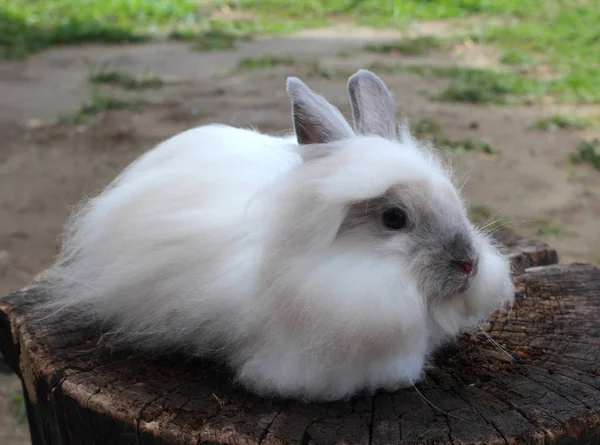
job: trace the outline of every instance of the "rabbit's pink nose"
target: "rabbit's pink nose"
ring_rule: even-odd
[[[468,261],[457,260],[453,262],[467,275],[471,274],[473,270],[473,266],[472,262]]]

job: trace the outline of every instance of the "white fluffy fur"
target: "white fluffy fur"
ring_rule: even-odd
[[[62,251],[48,281],[55,298],[45,310],[49,313],[75,308],[90,321],[109,323],[117,339],[154,352],[183,347],[196,356],[220,352],[246,387],[261,394],[301,398],[307,400],[338,400],[364,389],[409,385],[420,379],[427,356],[432,349],[513,298],[508,264],[482,235],[474,234],[481,257],[480,271],[467,295],[456,296],[431,307],[426,303],[404,260],[364,237],[335,238],[349,203],[383,194],[393,184],[427,183],[434,193],[455,193],[447,176],[430,152],[419,150],[409,138],[398,144],[367,135],[344,141],[344,147],[318,162],[304,162],[294,138],[278,138],[220,125],[210,125],[183,132],[150,151],[124,171],[102,194],[88,202],[71,220]]]

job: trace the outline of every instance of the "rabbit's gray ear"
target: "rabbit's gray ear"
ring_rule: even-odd
[[[351,127],[338,109],[332,105],[323,97],[314,93],[299,79],[295,77],[288,77],[286,91],[292,100],[292,110],[295,133],[299,144],[318,144],[332,142],[353,137],[354,133]]]
[[[389,90],[380,78],[368,70],[361,69],[349,78],[348,85],[348,90],[350,98],[354,121],[354,129],[356,133],[364,135],[375,135],[393,140],[397,139],[397,131],[394,100]]]

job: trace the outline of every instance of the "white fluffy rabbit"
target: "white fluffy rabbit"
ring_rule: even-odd
[[[411,385],[421,378],[427,357],[439,345],[488,316],[495,309],[512,301],[513,289],[509,264],[492,243],[469,222],[459,194],[433,151],[418,145],[405,128],[398,133],[392,96],[381,80],[369,71],[359,70],[347,82],[354,120],[354,130],[337,109],[295,77],[287,79],[287,90],[292,100],[295,137],[280,138],[222,125],[208,125],[186,131],[165,141],[130,165],[102,194],[86,202],[71,218],[61,252],[44,285],[50,290],[51,302],[39,306],[41,316],[73,324],[103,324],[114,341],[153,352],[180,350],[192,355],[217,357],[227,362],[243,386],[262,395],[323,401],[345,399],[358,392]]]

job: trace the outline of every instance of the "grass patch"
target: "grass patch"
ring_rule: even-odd
[[[489,220],[493,215],[492,211],[489,207],[474,205],[469,207],[468,211],[469,217],[473,220]]]
[[[258,58],[251,57],[245,58],[239,61],[237,67],[238,70],[257,70],[273,68],[280,66],[296,66],[302,63],[293,57],[287,56],[266,55]]]
[[[442,19],[475,15],[485,18],[495,17],[493,24],[484,26],[474,38],[494,45],[504,51],[503,64],[526,67],[531,60],[549,67],[554,75],[548,83],[548,92],[564,101],[577,102],[600,102],[600,11],[597,0],[546,0],[542,3],[537,0],[405,0],[401,1],[361,0],[299,0],[292,2],[277,0],[214,0],[200,4],[195,0],[159,0],[148,2],[125,0],[87,0],[83,3],[69,0],[0,0],[0,57],[21,57],[54,44],[68,44],[88,42],[133,42],[147,39],[159,34],[167,35],[174,29],[191,30],[173,32],[171,37],[205,35],[199,46],[203,49],[222,49],[234,44],[233,36],[241,34],[282,33],[344,21],[379,27],[402,29],[414,19]],[[433,41],[416,40],[409,45],[396,49],[404,54],[430,50]],[[481,95],[467,91],[462,84],[446,96],[481,100]]]
[[[537,235],[541,237],[554,236],[560,235],[563,231],[561,228],[549,222],[542,222],[538,228],[537,231]]]
[[[352,56],[353,54],[354,53],[348,50],[341,50],[343,51],[338,51],[335,55],[340,58],[348,58]]]
[[[299,0],[292,2],[277,0],[213,0],[201,3],[196,0],[157,0],[150,2],[143,2],[127,0],[87,0],[83,3],[69,0],[0,0],[0,48],[5,57],[20,57],[55,44],[68,44],[94,41],[107,42],[128,42],[144,40],[158,34],[168,35],[170,31],[177,29],[190,30],[173,32],[171,37],[196,35],[214,30],[242,32],[251,34],[260,33],[283,33],[306,28],[326,25],[340,20],[380,27],[402,28],[414,18],[441,18],[461,16],[489,11],[500,12],[508,8],[489,7],[484,0],[432,0],[425,2],[418,0],[383,2],[376,0],[350,1],[346,0]]]
[[[310,78],[333,79],[347,79],[356,72],[339,68],[333,68],[325,66],[317,61],[308,64],[309,68],[307,72],[307,77]]]
[[[143,101],[127,101],[111,96],[106,96],[94,91],[89,102],[84,103],[78,111],[71,115],[67,116],[63,116],[58,119],[59,123],[78,124],[82,124],[90,121],[93,117],[106,111],[112,110],[135,109],[142,105]]]
[[[591,140],[583,140],[579,143],[575,152],[569,155],[569,161],[573,164],[577,164],[588,163],[592,165],[595,169],[600,170],[600,140],[596,139]]]
[[[266,55],[258,58],[245,58],[239,61],[237,68],[240,70],[257,70],[275,68],[281,66],[294,66],[307,68],[306,76],[309,78],[320,78],[324,79],[345,78],[350,76],[355,72],[341,69],[326,67],[318,61],[310,60],[299,60],[289,56]]]
[[[234,49],[236,46],[237,38],[232,36],[221,35],[210,33],[206,33],[203,37],[196,40],[194,48],[199,51],[212,51],[228,49]]]
[[[137,77],[125,71],[113,70],[107,70],[103,68],[98,71],[90,75],[90,82],[96,84],[107,84],[116,85],[122,88],[130,90],[134,90],[152,88],[157,88],[163,86],[163,81],[159,78],[146,73],[139,77]]]
[[[416,65],[391,64],[386,64],[382,62],[372,62],[367,68],[375,73],[380,74],[394,74],[409,73],[423,76],[431,72],[427,67]]]
[[[197,30],[193,29],[174,29],[170,31],[169,36],[170,39],[180,41],[186,41],[190,42],[200,38],[202,34],[199,34]]]
[[[180,27],[171,30],[169,34],[169,39],[192,42],[195,50],[202,51],[210,51],[232,49],[236,47],[239,41],[247,41],[252,39],[252,34],[256,31],[250,23],[242,24],[232,20],[208,20],[200,25]]]
[[[499,105],[512,103],[517,98],[534,98],[542,96],[546,93],[547,89],[546,83],[521,74],[508,71],[498,71],[466,67],[452,66],[441,66],[390,64],[379,62],[374,62],[367,67],[374,72],[382,74],[391,74],[410,73],[422,76],[434,76],[450,79],[448,86],[438,93],[431,96],[433,100],[452,102],[462,102],[478,104],[492,104]]]
[[[439,49],[443,48],[442,39],[432,36],[422,36],[409,39],[405,39],[395,42],[376,44],[370,44],[365,46],[365,51],[387,54],[397,53],[409,56],[415,56],[427,54],[433,50]]]
[[[241,34],[270,33],[281,33],[326,24],[328,15],[334,13],[343,2],[334,0],[337,5],[319,5],[324,1],[301,0],[290,6],[281,0],[240,0],[233,2],[226,0],[217,0],[201,3],[195,0],[159,0],[148,2],[125,0],[87,0],[83,3],[69,0],[0,0],[0,58],[20,58],[55,44],[76,44],[88,42],[122,43],[144,41],[160,35],[166,35],[172,38],[198,41],[199,50],[231,48]],[[223,18],[223,12],[231,18]]]
[[[557,0],[546,0],[542,5],[532,0],[523,0],[523,6],[528,5],[527,9],[523,8],[519,15],[513,14],[514,19],[483,30],[482,37],[485,41],[508,51],[518,51],[526,55],[534,56],[547,65],[559,76],[551,82],[551,92],[564,101],[587,102],[600,102],[600,9],[596,0],[578,0],[573,3]]]
[[[267,55],[262,57],[248,57],[239,61],[237,68],[242,71],[259,70],[273,68],[280,66],[293,66],[302,67],[307,69],[306,74],[307,78],[330,79],[349,78],[355,72],[337,68],[331,68],[322,64],[317,60],[299,60],[289,56],[283,56]]]
[[[535,62],[533,57],[518,50],[510,49],[503,53],[499,60],[502,63],[506,65],[517,66],[532,66]]]
[[[469,218],[476,226],[484,229],[489,232],[494,232],[500,229],[506,225],[504,221],[499,218],[495,218],[495,215],[489,207],[476,205],[473,205],[468,207],[467,211]]]
[[[435,121],[428,119],[422,119],[412,128],[412,132],[416,138],[430,141],[434,147],[440,149],[456,154],[461,154],[471,152],[482,153],[496,155],[500,153],[499,150],[493,147],[488,143],[482,140],[469,138],[454,140],[447,138],[443,133],[440,127]]]
[[[73,2],[70,6],[66,1],[22,1],[0,0],[0,58],[21,58],[31,53],[44,49],[53,44],[62,44],[88,42],[122,43],[143,41],[148,39],[148,35],[137,31],[131,23],[116,22],[104,16],[94,19],[93,14],[97,12],[93,8],[83,7]]]
[[[11,410],[13,414],[15,422],[18,424],[23,424],[27,419],[27,415],[25,401],[22,393],[16,393],[11,396],[10,400],[10,404]]]
[[[532,124],[532,127],[540,130],[551,131],[555,131],[559,129],[573,129],[578,130],[587,128],[590,124],[589,120],[587,118],[579,116],[572,116],[556,114],[549,117],[540,119],[536,121]]]
[[[432,96],[433,99],[441,101],[474,103],[475,104],[494,104],[498,105],[512,103],[515,96],[537,97],[542,96],[547,90],[545,83],[526,76],[511,72],[506,72],[464,67],[435,67],[430,70],[435,75],[450,78],[450,84],[439,93]]]
[[[199,51],[211,51],[228,49],[232,49],[236,47],[236,44],[241,37],[235,34],[220,30],[211,30],[199,35],[194,41],[195,43],[194,48]]]

